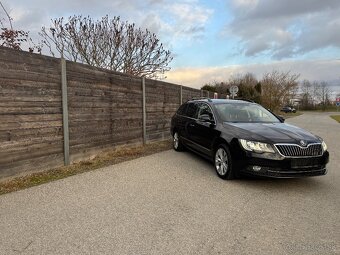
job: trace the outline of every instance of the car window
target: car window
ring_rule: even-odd
[[[202,103],[199,105],[199,109],[198,118],[200,118],[200,116],[206,114],[204,115],[209,115],[211,120],[215,119],[213,118],[213,114],[210,107],[208,107],[210,106],[204,103]]]
[[[196,119],[198,114],[198,107],[197,103],[189,103],[186,110],[186,114],[185,114],[187,117],[194,118]]]
[[[182,105],[181,105],[177,111],[177,114],[182,115],[184,115],[187,105],[186,103]]]
[[[245,122],[250,123],[248,122],[261,123],[276,123],[280,122],[274,115],[261,106],[256,104],[240,103],[227,103],[223,104],[219,104],[215,105],[216,110],[223,121],[230,122]]]

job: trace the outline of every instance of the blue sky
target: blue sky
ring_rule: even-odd
[[[158,35],[161,40],[173,53],[175,57],[171,65],[172,70],[166,74],[167,81],[198,88],[207,83],[215,81],[226,81],[231,76],[239,73],[252,72],[259,78],[265,73],[276,69],[284,71],[290,70],[301,75],[300,79],[319,80],[325,80],[330,82],[334,91],[340,92],[340,0],[218,0],[212,1],[194,0],[72,0],[47,1],[43,0],[1,0],[10,12],[14,20],[15,27],[31,31],[32,37],[38,38],[37,34],[42,26],[49,26],[51,18],[65,17],[76,14],[90,15],[95,18],[99,18],[107,14],[111,16],[121,16],[123,20],[134,22],[141,27],[150,29]]]

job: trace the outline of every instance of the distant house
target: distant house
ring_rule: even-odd
[[[301,105],[302,99],[298,98],[293,98],[289,100],[290,104],[290,105],[294,106],[298,106]]]
[[[302,104],[303,98],[303,94],[301,93],[296,94],[293,98],[292,97],[289,101],[289,104],[292,106],[297,107]]]

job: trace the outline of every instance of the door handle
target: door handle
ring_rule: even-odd
[[[189,124],[190,127],[194,127],[196,125],[192,123]]]

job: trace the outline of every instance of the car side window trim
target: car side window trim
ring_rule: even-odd
[[[180,114],[176,112],[176,114],[182,117],[188,118],[194,120],[198,120],[199,115],[199,111],[201,106],[197,106],[199,107],[197,114],[197,118],[193,118],[186,115],[183,112]],[[204,102],[199,102],[199,104],[204,104],[208,106],[212,113],[213,117],[213,120],[216,124],[216,119],[217,119],[213,110],[211,106],[208,104]],[[186,103],[187,107],[186,105],[185,110],[187,110],[188,104],[189,104],[191,103]]]
[[[196,120],[198,119],[199,107],[199,102],[190,102],[186,108],[185,116],[190,118]],[[188,110],[192,110],[193,107],[195,110],[195,112],[193,116],[191,117],[190,115],[189,117]]]
[[[213,110],[211,106],[208,104],[204,102],[199,102],[203,105],[207,105],[209,108],[212,114],[213,120],[216,124],[216,118]],[[197,116],[199,120],[199,115],[201,106],[199,106],[198,116]]]

